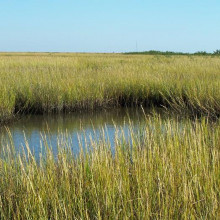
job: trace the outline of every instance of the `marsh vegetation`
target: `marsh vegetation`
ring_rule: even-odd
[[[79,155],[74,155],[67,133],[59,140],[57,157],[55,157],[49,142],[42,136],[42,140],[48,148],[46,156],[37,161],[31,152],[27,141],[26,145],[27,153],[18,155],[14,154],[13,142],[4,147],[0,164],[1,173],[0,180],[0,211],[1,219],[114,219],[143,219],[147,218],[160,219],[215,219],[219,217],[220,155],[220,129],[219,122],[214,124],[210,123],[205,119],[192,121],[188,119],[180,126],[178,121],[169,119],[164,121],[158,115],[146,119],[146,124],[137,133],[130,124],[130,139],[125,139],[123,133],[115,137],[115,150],[113,154],[110,143],[106,140],[104,132],[98,141],[89,142],[85,149],[82,145]],[[88,143],[88,139],[83,142]]]
[[[189,112],[193,114],[219,115],[220,109],[220,58],[208,56],[151,56],[112,54],[61,54],[1,54],[0,59],[0,120],[2,122],[14,117],[17,113],[28,112],[42,113],[47,112],[58,112],[111,107],[116,106],[135,106],[139,105],[148,106],[165,106],[180,112]]]
[[[21,116],[25,118],[27,114],[43,114],[51,123],[44,123],[45,129],[37,139],[40,143],[37,158],[29,139],[38,129],[33,122],[32,131],[23,132],[23,144],[15,143],[12,129],[6,128],[7,141],[1,142],[0,167],[0,219],[218,219],[220,215],[220,99],[220,58],[216,56],[171,56],[149,55],[103,54],[63,54],[59,53],[25,54],[0,54],[0,122],[4,124]],[[127,107],[142,107],[137,118],[127,115],[126,124],[123,116],[118,122],[115,116],[97,117],[92,122],[91,130],[100,133],[96,140],[90,135],[78,135],[78,152],[73,151],[74,144],[70,130],[79,131],[78,127],[83,128],[81,121],[76,126],[66,114],[70,112],[98,112],[102,109],[116,112],[116,108]],[[49,115],[55,113],[65,113],[62,120],[62,129],[52,126],[56,119]],[[155,111],[148,113],[143,108],[161,107],[167,112],[165,116]],[[105,129],[112,119],[111,125],[114,129],[113,139],[109,138]],[[47,137],[51,132],[56,134],[56,144]],[[21,150],[17,151],[18,145]]]

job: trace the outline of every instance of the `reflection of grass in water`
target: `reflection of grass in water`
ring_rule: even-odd
[[[178,111],[188,110],[192,113],[219,114],[220,106],[220,67],[220,61],[218,57],[198,56],[193,57],[183,56],[138,56],[111,54],[107,55],[85,54],[52,54],[17,54],[9,56],[2,54],[0,62],[0,119],[1,121],[11,118],[14,112],[30,111],[31,112],[57,112],[101,108],[109,106],[135,105],[163,105],[170,106]]]
[[[156,111],[166,117],[166,114],[162,114],[164,109],[150,110],[146,109],[144,114],[142,108],[120,108],[118,109],[110,109],[93,112],[84,112],[78,113],[76,112],[68,114],[56,114],[34,115],[28,115],[23,117],[19,120],[15,122],[8,125],[9,129],[13,132],[14,130],[23,132],[24,129],[26,135],[30,134],[34,131],[42,131],[40,132],[47,131],[48,126],[51,133],[57,133],[57,130],[68,130],[68,132],[78,131],[82,127],[83,129],[92,128],[97,129],[102,126],[106,125],[112,125],[117,124],[117,126],[122,126],[129,123],[129,120],[132,120],[133,123],[138,123],[144,121],[145,114],[149,115],[153,115],[155,110]],[[4,133],[5,129],[0,127],[0,133]]]
[[[27,219],[62,219],[67,218],[74,219],[121,219],[128,218],[143,219],[147,218],[164,219],[196,218],[203,219],[218,219],[220,211],[219,206],[220,172],[220,128],[219,121],[211,126],[206,120],[192,122],[188,120],[179,127],[179,123],[172,120],[163,121],[158,117],[146,121],[146,129],[142,131],[141,138],[133,132],[133,128],[130,125],[131,139],[126,145],[126,140],[115,139],[115,154],[112,155],[109,143],[101,139],[87,147],[93,151],[89,153],[82,152],[77,158],[69,151],[71,147],[67,137],[60,139],[58,159],[55,160],[49,148],[47,158],[41,160],[37,165],[30,153],[26,158],[24,156],[14,157],[10,147],[4,146],[5,152],[0,161],[0,211],[1,219],[16,219],[20,218]],[[25,144],[28,150],[28,143]]]
[[[93,139],[96,132],[99,138],[100,131],[100,127],[105,127],[105,131],[108,135],[113,145],[114,135],[115,131],[114,126],[117,125],[117,127],[124,130],[125,134],[129,133],[128,132],[128,127],[131,121],[134,126],[138,129],[145,123],[144,116],[145,118],[146,114],[149,116],[155,114],[152,108],[149,112],[148,108],[146,111],[141,108],[121,108],[117,109],[111,109],[94,112],[87,112],[64,114],[29,115],[26,117],[22,117],[21,119],[7,127],[10,131],[15,143],[16,151],[20,151],[22,143],[24,145],[24,132],[28,142],[32,145],[31,149],[38,155],[40,148],[40,138],[41,134],[45,134],[53,143],[53,151],[56,155],[57,138],[59,133],[67,132],[73,140],[75,144],[74,148],[77,153],[78,151],[78,146],[77,135],[81,135],[85,134],[87,136],[92,135]],[[0,145],[7,143],[8,139],[7,129],[0,127]],[[161,112],[162,113],[161,109],[157,109],[157,114]],[[166,114],[162,114],[162,117],[166,118]]]

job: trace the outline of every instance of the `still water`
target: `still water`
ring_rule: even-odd
[[[91,113],[85,112],[77,112],[69,114],[55,115],[35,115],[25,116],[5,128],[0,128],[1,136],[1,145],[5,145],[10,142],[9,137],[11,134],[11,139],[15,148],[16,152],[20,152],[28,142],[30,149],[37,159],[41,153],[45,150],[45,140],[50,146],[55,156],[57,153],[57,147],[60,140],[64,139],[76,155],[80,150],[80,145],[83,147],[90,144],[91,141],[99,141],[99,139],[104,137],[111,146],[112,150],[114,150],[114,145],[116,133],[122,133],[129,140],[129,126],[132,122],[132,128],[140,129],[146,122],[146,114],[152,114],[148,110],[136,109],[120,108],[122,109],[117,109],[105,110]]]

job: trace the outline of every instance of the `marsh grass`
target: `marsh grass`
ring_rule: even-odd
[[[220,126],[218,117],[220,113],[220,58],[216,56],[153,56],[110,54],[68,54],[33,53],[11,54],[0,54],[0,123],[4,123],[23,113],[41,113],[64,112],[126,106],[162,106],[170,110],[193,117],[193,121],[187,119],[183,125],[177,121],[168,119],[165,123],[159,116],[146,117],[146,127],[142,128],[137,132],[130,123],[130,138],[126,138],[125,134],[118,132],[115,138],[114,151],[105,135],[96,140],[81,139],[82,144],[80,153],[76,156],[72,150],[73,146],[69,139],[68,134],[60,134],[58,141],[58,155],[53,154],[52,147],[46,138],[42,137],[42,146],[47,153],[41,155],[37,161],[27,140],[22,152],[18,154],[15,150],[12,137],[7,144],[1,144],[0,171],[0,219],[216,219],[220,218]],[[216,121],[209,122],[209,117],[196,119],[198,115],[215,117]]]
[[[209,123],[207,119],[203,119],[191,121],[187,119],[184,125],[174,120],[162,121],[159,115],[146,119],[146,126],[138,131],[135,131],[131,122],[130,129],[130,139],[126,139],[123,133],[118,132],[115,138],[115,147],[113,152],[108,141],[104,136],[98,140],[93,140],[86,147],[86,151],[81,145],[81,153],[74,155],[71,150],[72,146],[69,141],[69,136],[64,134],[59,140],[59,152],[57,158],[52,154],[51,147],[43,136],[42,140],[47,148],[47,154],[42,156],[38,162],[29,149],[28,141],[26,142],[25,153],[18,156],[13,149],[13,139],[8,145],[2,146],[2,150],[0,162],[0,219],[7,219],[218,219],[220,215],[220,126],[219,121],[215,123]]]
[[[200,115],[219,116],[220,110],[220,58],[208,56],[187,56],[133,55],[111,54],[85,54],[37,53],[9,54],[0,54],[0,122],[4,122],[12,118],[18,114],[27,113],[64,112],[82,110],[91,110],[119,106],[163,106],[181,113],[196,115]]]

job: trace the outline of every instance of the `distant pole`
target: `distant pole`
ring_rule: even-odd
[[[136,52],[138,52],[138,44],[136,39]]]

